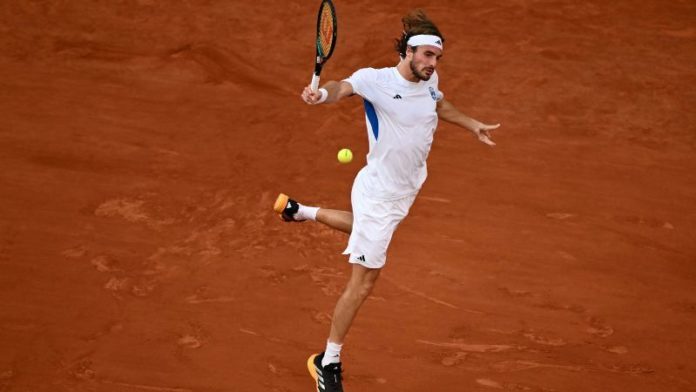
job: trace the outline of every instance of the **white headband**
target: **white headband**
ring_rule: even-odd
[[[434,46],[442,50],[443,46],[442,39],[435,35],[417,35],[410,37],[408,41],[407,40],[407,45],[414,47],[422,45],[429,45]]]

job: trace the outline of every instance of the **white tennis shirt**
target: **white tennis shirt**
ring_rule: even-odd
[[[364,99],[365,112],[369,143],[369,152],[367,156],[367,164],[358,175],[356,182],[364,193],[372,198],[384,200],[393,200],[412,195],[418,192],[427,177],[427,167],[426,162],[431,146],[438,121],[436,103],[444,97],[438,88],[438,76],[436,71],[428,81],[411,82],[403,78],[395,67],[378,69],[368,68],[361,69],[345,80],[352,85],[353,91]]]

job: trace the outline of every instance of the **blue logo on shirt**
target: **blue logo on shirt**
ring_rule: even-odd
[[[433,87],[429,87],[429,89],[431,96],[434,101],[437,101],[438,96],[436,92]]]

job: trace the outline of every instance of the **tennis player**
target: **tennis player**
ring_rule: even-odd
[[[344,340],[359,309],[370,293],[386,261],[387,250],[393,234],[399,224],[406,216],[427,176],[426,162],[439,118],[472,131],[481,142],[494,146],[489,133],[500,125],[486,125],[465,115],[446,100],[438,85],[437,65],[443,53],[444,39],[439,30],[423,11],[417,10],[402,18],[404,30],[395,45],[401,59],[396,66],[382,69],[362,68],[343,81],[329,81],[314,93],[308,85],[300,96],[309,105],[333,103],[356,94],[363,99],[369,143],[367,165],[356,175],[351,194],[352,212],[327,209],[303,205],[283,194],[276,200],[274,208],[287,222],[316,221],[350,234],[345,254],[349,255],[349,261],[352,265],[352,274],[334,310],[330,332],[324,352],[312,355],[308,360],[308,369],[315,380],[319,392],[343,392],[340,355]]]

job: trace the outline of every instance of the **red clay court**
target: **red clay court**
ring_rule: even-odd
[[[348,237],[314,224],[283,224],[271,210],[279,191],[308,203],[348,210],[351,180],[364,163],[367,146],[363,107],[358,97],[331,107],[309,107],[298,97],[312,73],[314,23],[318,1],[53,1],[5,0],[0,9],[0,391],[210,392],[311,391],[314,385],[304,366],[307,355],[323,348],[334,304],[350,272],[342,251]],[[344,78],[359,68],[391,66],[398,60],[391,43],[400,32],[400,17],[412,8],[424,7],[448,40],[439,70],[442,92],[464,112],[484,122],[502,123],[491,149],[463,130],[441,122],[429,160],[430,175],[411,213],[395,234],[385,271],[350,332],[343,354],[346,390],[378,392],[503,391],[696,391],[696,4],[692,1],[432,1],[337,1],[339,32],[337,49],[322,74],[323,80]],[[336,151],[349,146],[356,155],[350,166],[336,163]]]

